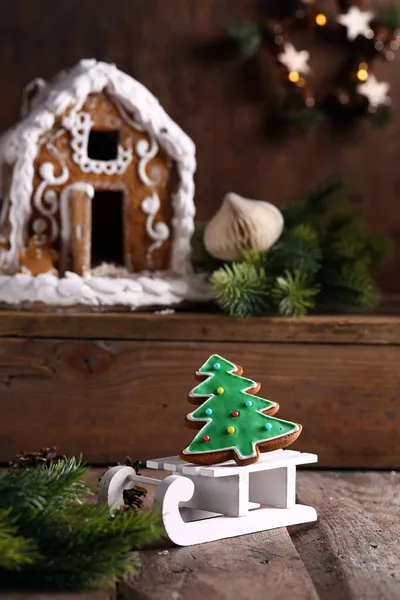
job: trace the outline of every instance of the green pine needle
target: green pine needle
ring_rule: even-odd
[[[344,190],[344,185],[342,177],[338,176],[334,176],[329,178],[322,184],[311,190],[304,200],[304,204],[308,211],[311,217],[325,213],[330,210],[334,198]]]
[[[286,231],[274,247],[273,252],[276,262],[281,265],[281,273],[283,270],[298,271],[304,271],[311,275],[317,273],[320,267],[322,256],[317,230],[310,224],[302,223]]]
[[[293,125],[298,128],[303,135],[310,135],[315,129],[318,126],[323,122],[324,116],[322,112],[316,109],[312,108],[304,108],[302,109],[293,109],[286,111],[284,115],[286,120],[289,125]]]
[[[365,243],[365,247],[364,252],[367,253],[372,269],[382,264],[393,256],[394,246],[392,240],[386,236],[379,234],[374,234],[366,237]]]
[[[111,519],[108,506],[90,503],[77,506],[69,506],[59,510],[41,513],[35,520],[24,527],[24,531],[39,541],[42,557],[31,566],[26,567],[17,574],[12,572],[3,575],[3,579],[11,587],[17,579],[23,579],[26,587],[33,589],[38,588],[70,590],[87,589],[111,585],[125,573],[133,573],[136,565],[136,555],[131,551],[159,538],[163,533],[158,514],[130,511],[117,512]]]
[[[327,270],[321,274],[321,295],[323,303],[331,310],[362,310],[373,308],[377,303],[379,299],[379,291],[376,284],[364,262],[361,261],[348,264],[343,266],[338,270]]]
[[[243,255],[242,257],[244,262],[248,264],[252,264],[258,270],[263,269],[266,273],[270,270],[273,264],[273,258],[271,252],[261,253],[253,250],[243,251]]]
[[[43,510],[48,503],[55,505],[62,502],[75,502],[83,495],[89,493],[88,487],[81,481],[87,469],[80,461],[74,458],[58,461],[58,462],[47,467],[42,467],[34,469],[11,469],[0,475],[0,509],[11,507],[13,512],[24,510],[27,517],[32,518],[37,513]]]
[[[311,309],[315,307],[316,297],[319,292],[319,287],[315,285],[311,285],[306,275],[298,270],[293,273],[287,272],[283,276],[277,277],[273,291],[273,296],[278,308],[278,314],[288,316],[300,316],[305,314]]]
[[[256,23],[250,22],[246,22],[242,23],[233,23],[227,27],[227,32],[231,38],[233,38],[238,44],[241,56],[248,58],[258,53],[262,43],[262,31]]]
[[[334,204],[337,205],[337,197],[342,194],[344,190],[343,179],[339,176],[335,176],[329,178],[322,184],[311,190],[301,202],[291,202],[281,208],[285,224],[285,230],[290,230],[300,224],[306,223],[317,224],[319,231],[321,228],[321,219],[324,220],[331,211]]]
[[[377,13],[377,18],[378,22],[392,32],[400,28],[400,18],[399,9],[397,8],[396,1],[392,0],[380,8]]]
[[[49,466],[41,465],[35,468],[11,469],[0,476],[0,579],[4,588],[19,588],[65,590],[81,590],[112,584],[125,573],[134,571],[136,560],[134,550],[163,536],[161,520],[156,513],[137,512],[131,509],[118,511],[111,518],[108,505],[84,502],[89,490],[81,480],[86,468],[74,458],[61,460]]]
[[[3,510],[0,510],[0,569],[12,569],[19,570],[22,566],[30,564],[39,558],[39,554],[32,540],[26,539],[18,534],[18,529],[15,525],[10,515],[10,510]]]
[[[394,114],[393,110],[390,106],[384,105],[380,105],[375,112],[372,117],[371,121],[374,128],[378,129],[382,129],[389,125],[394,119]]]
[[[253,315],[259,315],[267,313],[271,308],[271,278],[267,277],[265,270],[262,268],[258,268],[252,263],[242,262],[244,263],[233,263],[231,266],[225,265],[213,273],[210,280],[217,304],[229,315],[239,317],[245,317]]]

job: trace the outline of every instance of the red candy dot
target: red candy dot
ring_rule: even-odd
[[[236,417],[240,416],[239,415],[239,412],[236,410],[232,412],[231,415],[231,416]]]
[[[203,439],[206,443],[207,442],[210,440],[210,437],[207,435],[204,435]]]

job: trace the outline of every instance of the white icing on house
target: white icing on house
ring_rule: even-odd
[[[41,216],[47,218],[50,223],[50,241],[54,241],[58,237],[59,229],[56,218],[59,207],[57,194],[52,190],[45,190],[50,185],[61,185],[67,182],[69,178],[69,171],[62,156],[54,145],[56,135],[47,142],[46,146],[52,156],[59,161],[61,168],[61,174],[55,177],[54,170],[54,165],[49,162],[40,165],[39,171],[42,181],[36,189],[33,198],[33,202],[35,207]],[[46,228],[46,220],[40,217],[33,222],[33,228],[36,233],[42,233]]]
[[[169,227],[161,221],[153,226],[154,218],[160,207],[160,201],[157,193],[155,187],[157,180],[149,177],[146,171],[147,166],[150,160],[156,156],[158,151],[158,145],[155,139],[151,137],[151,144],[149,145],[146,139],[140,139],[135,148],[137,154],[140,158],[138,165],[138,175],[142,183],[153,189],[151,196],[147,197],[142,201],[141,206],[142,211],[146,214],[146,231],[149,237],[153,240],[153,244],[148,248],[148,255],[151,259],[152,252],[161,246],[164,241],[169,238]]]
[[[84,305],[97,307],[108,306],[125,306],[132,309],[145,306],[168,306],[178,304],[184,300],[209,301],[211,297],[209,288],[201,274],[193,274],[184,278],[170,273],[155,273],[151,275],[134,275],[126,272],[124,277],[117,271],[118,275],[109,277],[105,275],[108,271],[113,274],[113,265],[105,265],[102,269],[98,268],[93,271],[99,275],[91,274],[81,277],[73,273],[67,272],[64,278],[60,279],[50,273],[46,273],[33,277],[28,272],[18,273],[13,276],[0,276],[0,302],[16,305],[27,303],[38,302],[50,305],[68,307],[76,305]]]
[[[72,138],[71,145],[74,152],[72,158],[75,164],[79,165],[83,173],[91,173],[111,175],[116,173],[123,174],[132,161],[133,154],[131,146],[125,148],[120,144],[118,144],[118,153],[115,160],[97,160],[91,159],[88,155],[88,142],[90,133],[93,123],[90,114],[83,112],[77,112],[71,111],[62,121],[63,126],[70,131]]]
[[[27,116],[30,110],[33,96],[37,96],[40,90],[43,90],[46,86],[46,82],[41,78],[35,78],[24,88],[22,96],[21,109],[21,117],[24,118]]]
[[[0,234],[5,242],[0,250],[0,301],[16,303],[37,301],[67,306],[75,303],[94,304],[124,304],[132,307],[157,303],[166,304],[195,296],[198,286],[186,283],[203,279],[193,275],[190,260],[190,242],[194,227],[194,194],[195,148],[192,141],[164,111],[155,97],[141,84],[112,65],[92,60],[83,60],[74,68],[62,73],[49,83],[37,79],[26,90],[23,105],[24,120],[0,138],[0,174],[6,165],[12,169],[11,182],[3,200],[0,218]],[[95,191],[85,180],[85,174],[110,175],[125,172],[136,154],[138,180],[150,189],[150,193],[141,203],[139,208],[146,216],[145,228],[151,243],[147,251],[149,257],[171,236],[171,256],[168,270],[150,275],[138,285],[141,274],[130,274],[120,284],[118,279],[105,274],[95,277],[70,274],[60,279],[45,274],[32,277],[28,274],[17,274],[20,253],[27,246],[29,222],[32,231],[38,234],[46,233],[50,241],[59,239],[61,251],[61,272],[70,248],[71,237],[81,241],[83,233],[80,225],[71,229],[68,199],[74,190],[84,190],[89,200]],[[145,132],[151,140],[141,139],[130,146],[128,141],[119,144],[116,159],[104,161],[88,157],[88,137],[93,123],[86,104],[89,94],[106,93],[118,111],[121,120],[138,132]],[[155,165],[149,166],[149,161],[156,156],[160,147],[176,166],[178,185],[171,198],[172,218],[169,224],[154,220],[161,206],[156,187],[160,180],[160,171]],[[81,182],[73,179],[63,159],[66,129],[71,137],[72,159],[82,172]],[[35,176],[35,160],[47,135],[47,149],[54,162],[43,162]],[[54,136],[54,125],[61,122],[64,129]],[[119,122],[116,118],[107,126],[118,128]],[[198,297],[210,296],[204,287]],[[74,286],[75,293],[64,294]],[[5,182],[0,180],[0,187],[4,188]],[[33,179],[39,177],[39,183]]]
[[[154,191],[152,196],[147,197],[142,201],[141,206],[142,211],[146,214],[146,232],[153,241],[153,243],[148,250],[148,255],[151,259],[151,254],[156,248],[160,247],[165,240],[169,238],[169,228],[165,223],[159,222],[154,225],[154,218],[160,207],[160,202],[157,193]]]

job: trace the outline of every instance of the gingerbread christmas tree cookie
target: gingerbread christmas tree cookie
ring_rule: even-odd
[[[193,440],[180,454],[181,459],[194,463],[206,465],[218,463],[233,459],[239,465],[247,465],[258,461],[260,453],[287,447],[297,439],[302,429],[301,425],[271,416],[279,410],[279,405],[256,395],[260,388],[260,384],[242,376],[242,368],[214,353],[195,374],[201,382],[189,393],[189,402],[200,406],[187,415],[187,423],[191,427],[199,430]]]

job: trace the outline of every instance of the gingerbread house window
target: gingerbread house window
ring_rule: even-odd
[[[87,154],[90,159],[95,159],[103,161],[115,160],[118,155],[119,135],[119,131],[111,131],[91,130],[89,134]]]
[[[195,168],[195,146],[188,137],[167,115],[156,98],[142,85],[112,65],[92,60],[84,60],[49,83],[42,82],[39,93],[25,107],[26,117],[0,140],[0,174],[5,167],[11,171],[11,181],[4,201],[8,208],[1,214],[0,235],[7,233],[8,245],[0,248],[0,299],[12,289],[18,301],[37,299],[54,304],[68,305],[77,303],[141,305],[155,303],[168,303],[190,294],[195,297],[194,287],[183,283],[193,276],[190,260],[191,238],[194,229],[193,176]],[[36,254],[48,259],[33,265],[27,261],[35,259]],[[10,278],[10,286],[4,284],[3,277]],[[74,294],[68,293],[74,280]]]

